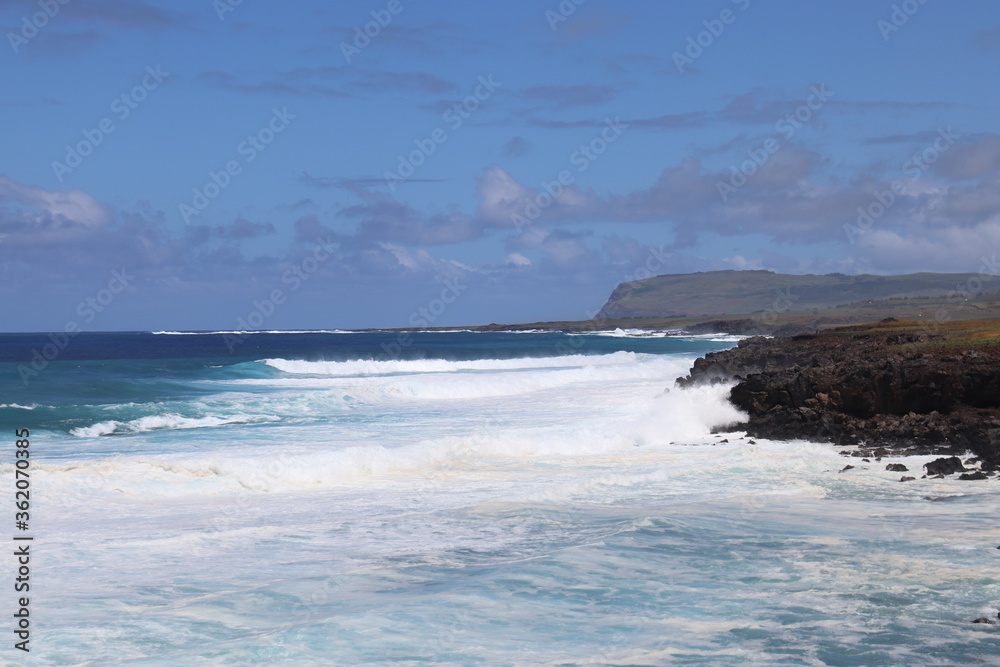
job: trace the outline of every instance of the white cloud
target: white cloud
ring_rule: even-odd
[[[738,270],[758,270],[764,268],[761,263],[760,259],[748,259],[741,255],[735,255],[728,258],[723,258],[723,261],[731,265]]]
[[[863,257],[881,269],[897,272],[921,271],[926,270],[964,272],[978,272],[984,257],[991,258],[1000,246],[1000,220],[995,219],[972,227],[955,226],[913,229],[905,233],[892,229],[874,229],[859,238],[858,245]]]
[[[42,188],[20,184],[0,175],[0,232],[6,235],[5,242],[16,244],[53,244],[71,242],[91,234],[109,225],[113,218],[110,210],[83,191],[75,190],[67,192],[49,191]]]
[[[496,226],[510,227],[515,225],[515,215],[532,222],[544,220],[558,220],[576,216],[590,217],[596,210],[597,198],[570,185],[563,185],[554,178],[547,183],[546,190],[529,188],[519,182],[499,166],[494,165],[486,168],[479,184],[480,206],[478,213],[480,219]]]
[[[503,226],[513,226],[512,215],[520,211],[530,196],[530,190],[519,183],[499,166],[494,165],[486,168],[479,184],[479,193],[481,200],[479,215],[482,219],[492,223],[498,223]]]

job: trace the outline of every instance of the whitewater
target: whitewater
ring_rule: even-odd
[[[735,345],[735,338],[619,331],[588,334],[440,332],[412,334],[413,344],[395,355],[385,354],[394,332],[257,332],[233,352],[218,332],[84,334],[27,384],[17,370],[46,338],[27,334],[0,334],[0,427],[8,440],[0,463],[0,488],[14,492],[14,430],[32,430],[32,652],[21,656],[0,645],[0,660],[17,665],[436,664],[471,665],[915,665],[1000,664],[1000,634],[968,621],[1000,607],[1000,573],[995,525],[1000,499],[994,484],[943,479],[903,484],[884,465],[900,461],[914,471],[933,457],[886,458],[840,474],[846,460],[828,443],[754,441],[733,427],[744,417],[728,401],[726,384],[678,390],[672,384],[700,355]],[[7,584],[0,611],[9,618],[17,597]],[[11,557],[0,559],[0,577],[12,575]]]

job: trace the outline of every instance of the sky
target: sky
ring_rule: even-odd
[[[0,114],[0,331],[310,329],[462,325],[590,318],[618,283],[662,274],[729,269],[765,269],[785,273],[895,274],[921,271],[998,273],[995,256],[1000,240],[1000,85],[1000,4],[990,0],[788,2],[751,0],[601,2],[597,0],[479,2],[392,0],[353,2],[0,0]]]

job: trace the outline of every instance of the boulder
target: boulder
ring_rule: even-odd
[[[956,472],[963,472],[967,469],[963,465],[961,460],[956,456],[951,456],[937,459],[923,465],[927,471],[928,476],[952,474]]]

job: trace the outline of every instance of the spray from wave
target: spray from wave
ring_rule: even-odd
[[[249,491],[265,493],[309,489],[368,486],[373,482],[399,482],[435,479],[477,479],[513,469],[543,471],[554,465],[586,466],[590,460],[607,466],[608,457],[627,467],[635,458],[664,453],[693,442],[707,442],[712,430],[741,420],[745,417],[726,400],[727,387],[716,385],[666,392],[648,397],[627,416],[598,416],[574,426],[530,426],[507,414],[450,436],[443,431],[415,442],[380,440],[369,444],[332,440],[293,447],[248,449],[236,446],[204,454],[192,454],[156,460],[123,455],[69,467],[41,465],[38,473],[52,476],[50,484],[93,484],[99,478],[103,487],[134,495],[227,495]],[[195,428],[241,423],[214,417],[191,419],[172,414],[123,422],[105,422],[73,432],[83,438],[114,433],[134,433],[169,428]],[[244,416],[242,423],[265,422],[267,418]],[[455,402],[455,410],[464,409],[465,400]]]

